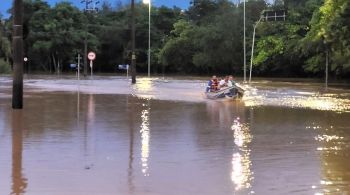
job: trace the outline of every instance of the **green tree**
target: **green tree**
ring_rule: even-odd
[[[10,41],[8,37],[8,29],[7,29],[5,24],[5,20],[2,19],[0,14],[0,58],[3,58],[5,62],[8,62],[11,56],[11,45]]]
[[[180,20],[174,24],[174,29],[171,33],[169,38],[162,49],[161,49],[159,53],[159,57],[160,63],[167,67],[168,70],[173,71],[190,72],[194,71],[194,65],[192,59],[197,49],[194,43],[194,35],[196,31],[196,27],[190,23],[184,20]]]
[[[32,63],[40,65],[40,69],[52,71],[60,71],[68,68],[68,64],[73,61],[77,53],[82,51],[85,34],[87,19],[83,13],[75,7],[70,4],[71,3],[64,2],[56,4],[53,8],[50,8],[47,3],[44,3],[39,0],[37,0],[33,3],[38,3],[37,9],[34,9],[30,18],[28,31],[29,33],[26,44],[32,46],[26,50],[29,56],[30,54]],[[97,37],[93,34],[89,33],[87,34],[90,48],[95,49],[98,44]]]
[[[1,14],[0,15],[0,73],[9,73],[10,71],[10,66],[9,62],[11,55],[11,44],[9,38],[8,40],[7,31],[8,31],[6,27],[5,20],[3,20]]]
[[[284,8],[287,12],[287,16],[286,21],[274,22],[264,22],[260,23],[257,29],[257,37],[256,51],[254,61],[254,67],[253,69],[256,74],[272,76],[305,76],[303,65],[304,65],[307,58],[302,51],[303,47],[301,47],[301,41],[306,35],[309,28],[309,21],[311,20],[313,13],[320,5],[320,0],[313,0],[303,1],[299,0],[293,1],[285,1]],[[281,4],[279,5],[270,7],[269,9],[281,9]]]
[[[305,67],[306,70],[316,73],[320,73],[324,70],[325,58],[325,53],[329,51],[331,62],[331,69],[336,75],[341,76],[350,73],[350,65],[349,34],[350,26],[348,21],[350,18],[349,12],[350,8],[349,2],[345,0],[325,0],[320,9],[315,12],[311,21],[311,28],[304,40],[304,51],[309,57]]]
[[[240,72],[243,61],[243,54],[242,50],[243,44],[242,42],[243,38],[241,29],[237,28],[241,22],[238,10],[232,8],[232,4],[227,1],[223,1],[219,3],[216,11],[212,13],[210,18],[211,22],[203,23],[198,28],[195,40],[195,45],[199,48],[193,58],[193,63],[195,64],[199,71],[208,73],[217,72],[224,72],[228,74],[234,72]]]

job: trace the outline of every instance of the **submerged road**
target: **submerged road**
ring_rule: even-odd
[[[243,194],[350,194],[350,188],[350,127],[350,94],[346,87],[334,87],[324,92],[320,83],[258,81],[247,87],[247,92],[241,101],[214,101],[205,99],[202,94],[207,81],[200,79],[186,79],[168,78],[168,80],[140,78],[137,85],[130,85],[130,81],[120,77],[97,77],[93,80],[82,80],[78,83],[74,77],[35,76],[25,80],[25,88],[24,111],[13,111],[11,107],[11,79],[7,77],[0,77],[0,194],[70,195],[121,194],[209,194]]]

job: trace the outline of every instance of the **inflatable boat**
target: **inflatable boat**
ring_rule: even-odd
[[[205,94],[208,99],[214,99],[212,100],[219,99],[233,99],[231,100],[242,98],[244,94],[245,89],[238,85],[235,85],[231,87],[225,87],[220,89],[220,90],[212,92],[206,92]]]

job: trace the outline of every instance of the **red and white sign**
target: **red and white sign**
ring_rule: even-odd
[[[91,60],[91,61],[96,59],[96,54],[93,52],[89,52],[88,55],[88,59]]]

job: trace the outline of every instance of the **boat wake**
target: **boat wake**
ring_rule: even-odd
[[[345,112],[350,112],[350,95],[344,91],[331,91],[327,92],[313,91],[302,91],[295,88],[291,88],[287,87],[275,89],[261,89],[249,86],[245,86],[247,90],[244,95],[243,100],[246,106],[252,107],[261,106],[276,106],[283,107],[300,108],[320,110],[326,111]]]

